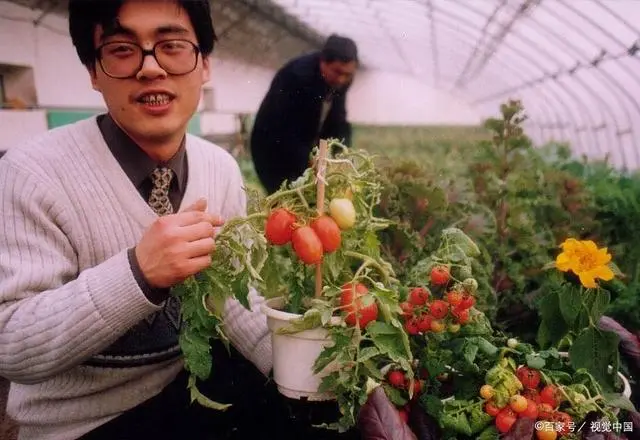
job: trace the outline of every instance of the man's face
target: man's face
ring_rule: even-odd
[[[196,68],[190,73],[183,75],[170,75],[161,67],[153,56],[145,56],[142,67],[133,78],[117,79],[107,76],[97,61],[90,71],[93,88],[102,93],[110,113],[119,126],[136,141],[154,145],[181,139],[199,103],[202,85],[209,80],[209,60],[198,55]],[[159,41],[178,39],[187,40],[197,45],[197,39],[188,15],[178,4],[171,1],[136,1],[126,1],[119,12],[118,25],[113,32],[106,32],[100,25],[95,29],[94,42],[96,47],[109,42],[123,42],[136,43],[148,51]],[[115,45],[109,53],[115,68],[129,56],[125,46]],[[166,45],[166,54],[173,50],[174,45]]]
[[[327,84],[332,88],[338,90],[343,88],[351,82],[357,70],[357,65],[356,61],[346,62],[335,61],[331,62],[321,61],[320,66],[322,76]]]

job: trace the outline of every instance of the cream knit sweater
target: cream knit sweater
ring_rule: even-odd
[[[128,262],[126,249],[135,245],[156,216],[139,194],[110,152],[100,132],[94,117],[74,124],[55,129],[21,146],[12,147],[0,162],[0,374],[12,381],[7,411],[21,426],[19,439],[74,439],[155,395],[171,382],[183,367],[181,358],[126,368],[109,368],[90,366],[84,363],[100,353],[159,308],[147,300],[135,280]],[[208,210],[227,219],[245,213],[245,199],[241,174],[235,160],[222,149],[199,138],[188,136],[186,144],[189,170],[188,182],[182,205],[187,207],[203,196],[208,199]],[[227,303],[225,324],[232,343],[265,374],[271,369],[271,343],[264,316],[260,311],[261,296],[252,293],[253,311],[248,311],[233,299]]]

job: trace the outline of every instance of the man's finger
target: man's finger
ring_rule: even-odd
[[[189,212],[196,211],[205,212],[207,207],[207,199],[203,197],[199,199],[191,205],[184,209],[180,211],[182,212]]]
[[[187,246],[187,254],[188,258],[196,258],[204,256],[209,255],[215,250],[215,241],[213,237],[205,238],[190,242]]]
[[[221,226],[224,224],[224,220],[219,216],[215,215],[209,215],[209,219],[208,219],[212,226],[217,227]]]
[[[199,211],[187,211],[185,212],[180,212],[174,215],[177,221],[177,225],[182,227],[189,226],[204,222],[211,223],[210,219],[211,215],[207,213]]]

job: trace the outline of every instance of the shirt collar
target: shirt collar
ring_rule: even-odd
[[[168,161],[164,163],[157,162],[152,159],[118,126],[109,114],[98,116],[98,124],[107,145],[125,173],[136,187],[140,188],[144,181],[157,166],[164,166],[172,169],[176,176],[175,180],[180,191],[184,191],[186,170],[186,153],[185,140],[184,137],[179,148],[175,155]]]

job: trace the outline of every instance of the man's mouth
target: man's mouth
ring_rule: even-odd
[[[159,93],[151,94],[144,95],[138,98],[137,101],[144,104],[151,105],[156,105],[158,106],[167,104],[175,98],[169,94]]]

